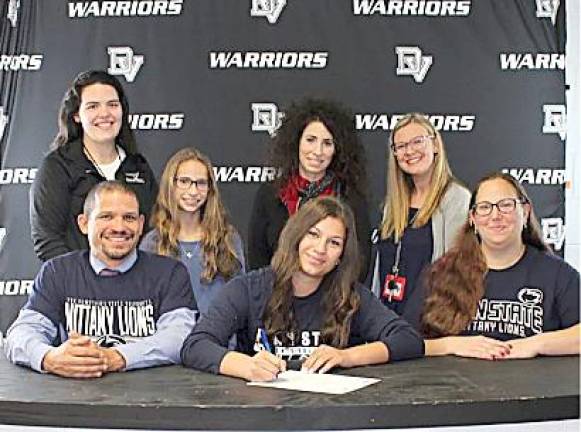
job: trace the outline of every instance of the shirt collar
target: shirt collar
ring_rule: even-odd
[[[122,260],[120,264],[115,268],[110,270],[116,270],[121,273],[125,273],[131,269],[136,262],[138,256],[135,248],[126,258]],[[92,253],[89,253],[89,261],[92,268],[97,275],[104,269],[109,267]]]

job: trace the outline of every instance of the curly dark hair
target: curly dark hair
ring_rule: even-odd
[[[299,167],[299,142],[303,132],[307,125],[314,121],[322,122],[332,135],[335,143],[335,154],[329,167],[334,173],[345,189],[346,193],[354,189],[363,195],[365,180],[364,168],[365,162],[364,149],[360,142],[356,132],[351,111],[332,100],[307,98],[293,104],[286,110],[282,123],[274,136],[272,145],[270,149],[269,162],[280,169],[280,175],[274,183],[278,191],[287,184],[290,178],[296,174]]]

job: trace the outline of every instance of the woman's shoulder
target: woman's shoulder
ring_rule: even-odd
[[[575,268],[559,256],[547,251],[540,250],[532,246],[527,246],[527,251],[525,265],[538,269],[542,272],[557,271],[558,273],[562,273],[574,275],[578,275],[579,273]]]
[[[143,251],[153,252],[157,252],[157,244],[159,240],[159,233],[157,229],[153,229],[146,233],[143,237],[140,244],[139,249]]]

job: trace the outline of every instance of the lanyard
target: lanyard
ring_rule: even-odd
[[[405,234],[405,230],[413,225],[419,213],[420,209],[419,208],[404,230],[401,237],[396,245],[396,253],[394,263],[392,267],[392,274],[398,277],[400,268],[399,269],[403,239]]]

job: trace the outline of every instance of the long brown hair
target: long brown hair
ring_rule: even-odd
[[[416,124],[424,128],[429,135],[433,137],[437,150],[435,157],[430,188],[424,204],[417,214],[413,227],[421,227],[428,222],[437,208],[450,182],[455,180],[450,169],[442,137],[438,131],[424,114],[416,113],[409,113],[398,121],[391,133],[388,148],[388,170],[386,194],[384,200],[383,214],[380,233],[383,240],[393,236],[396,241],[400,239],[408,223],[408,214],[414,187],[412,176],[402,171],[391,148],[396,132],[410,124]]]
[[[422,316],[422,331],[428,337],[438,337],[458,334],[464,330],[476,314],[478,304],[484,293],[484,279],[488,269],[484,255],[482,251],[479,238],[468,219],[457,236],[455,247],[438,260],[429,268],[424,276],[427,295]],[[549,248],[543,241],[540,227],[534,212],[531,201],[521,184],[510,175],[502,173],[493,173],[481,179],[478,183],[472,194],[470,202],[470,212],[472,212],[480,186],[485,182],[496,179],[502,179],[511,185],[522,202],[530,205],[527,222],[521,233],[521,238],[524,245],[531,246],[539,250],[549,252]]]
[[[264,312],[264,323],[269,336],[278,336],[286,340],[288,334],[297,328],[292,307],[293,301],[293,292],[292,277],[300,268],[298,252],[299,243],[311,228],[323,219],[330,217],[341,220],[345,227],[346,235],[343,252],[339,264],[324,277],[318,289],[324,291],[323,326],[321,332],[322,342],[340,348],[347,346],[353,317],[360,305],[360,298],[354,287],[359,275],[359,261],[357,240],[353,214],[349,207],[335,197],[320,197],[307,203],[294,215],[289,219],[280,236],[278,246],[271,263],[275,278],[272,294]]]
[[[192,160],[202,163],[206,168],[209,180],[207,199],[201,209],[200,216],[203,232],[202,245],[203,263],[201,277],[202,282],[211,282],[218,273],[228,280],[242,268],[240,262],[236,256],[233,239],[235,231],[232,225],[228,222],[225,209],[221,200],[212,165],[209,159],[195,148],[184,148],[173,155],[167,163],[161,178],[159,192],[154,206],[151,225],[158,233],[157,252],[162,255],[177,257],[181,254],[178,242],[178,236],[181,228],[178,216],[178,204],[174,198],[175,178],[180,165],[184,162]]]

